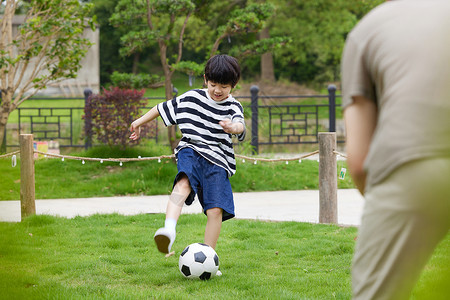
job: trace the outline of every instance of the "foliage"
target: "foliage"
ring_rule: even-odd
[[[179,34],[173,34],[180,32],[179,26],[176,22],[178,18],[185,17],[188,19],[195,6],[192,1],[186,0],[181,1],[167,0],[148,1],[139,0],[141,1],[120,0],[117,5],[114,14],[110,17],[110,22],[116,26],[125,26],[128,28],[127,33],[123,35],[121,39],[122,42],[121,55],[126,56],[136,52],[141,52],[152,43],[157,42],[162,42],[167,46],[168,42],[179,37]]]
[[[218,37],[214,43],[211,50],[210,56],[214,55],[218,50],[220,42],[225,38],[234,35],[242,34],[246,34],[258,32],[262,29],[265,24],[265,21],[270,17],[273,12],[274,8],[272,4],[268,3],[261,4],[251,4],[242,9],[237,9],[232,11],[228,20],[225,25],[221,26],[217,29],[218,33]]]
[[[111,81],[112,85],[121,89],[141,89],[148,88],[154,86],[158,83],[160,83],[160,77],[157,75],[153,75],[142,73],[136,74],[124,73],[120,73],[115,71],[111,76]]]
[[[231,7],[226,13],[226,17],[223,17],[223,10],[220,10],[221,18],[226,22],[215,24],[213,28],[208,27],[208,45],[196,50],[196,60],[181,60],[182,50],[185,46],[184,35],[191,25],[198,23],[198,19],[206,16],[210,13],[214,17],[218,17],[215,6],[211,7],[214,1],[152,1],[148,6],[142,1],[133,2],[134,6],[130,7],[130,0],[121,0],[117,5],[115,14],[109,20],[117,26],[126,26],[131,30],[122,36],[123,47],[120,52],[124,55],[142,52],[156,44],[159,46],[162,65],[166,79],[171,77],[174,71],[180,71],[192,76],[199,75],[203,72],[203,64],[211,56],[217,53],[221,42],[227,37],[259,32],[273,11],[273,5],[267,3],[259,4],[248,4],[246,0],[242,7],[235,4],[223,4]],[[243,56],[237,54],[243,52],[237,48],[233,53],[238,58],[261,53],[265,51],[270,51],[274,45],[281,46],[290,39],[281,38],[268,40],[263,43],[256,43],[248,45]],[[194,29],[198,35],[198,39],[205,39],[205,31],[198,32]],[[211,49],[209,54],[205,53],[207,48]],[[192,45],[187,47],[192,49]]]
[[[8,27],[3,29],[1,42],[3,46],[0,52],[0,67],[3,74],[1,79],[2,89],[5,93],[10,87],[16,90],[22,84],[18,97],[19,101],[14,104],[18,105],[26,99],[21,96],[28,90],[45,88],[48,82],[63,78],[73,78],[80,67],[80,61],[84,56],[90,43],[87,39],[81,37],[87,22],[85,18],[91,6],[80,6],[78,1],[71,0],[59,1],[27,1],[28,11],[23,23],[19,28],[18,32],[10,41],[7,34],[11,32],[12,28],[10,23],[14,14],[15,1],[7,1],[5,14],[2,20],[2,26]],[[28,77],[24,74],[23,69],[29,68],[33,76]],[[92,19],[89,24],[95,29]],[[33,65],[31,59],[38,59]]]
[[[108,89],[103,89],[103,93],[90,96],[85,107],[85,114],[84,119],[91,117],[91,128],[85,128],[86,136],[92,136],[102,143],[110,147],[119,146],[125,149],[127,146],[138,143],[138,141],[130,141],[128,137],[129,135],[129,126],[133,120],[140,116],[140,109],[145,106],[146,101],[143,97],[145,90],[122,89],[118,87],[111,87]],[[149,127],[145,126],[140,134],[144,137]]]
[[[271,53],[276,51],[292,41],[292,39],[287,37],[274,37],[272,38],[268,38],[260,40],[257,40],[252,43],[247,44],[243,46],[237,47],[230,49],[230,55],[240,58],[241,60],[246,57],[251,56],[260,55],[269,52]]]
[[[171,66],[176,70],[187,74],[191,76],[199,76],[203,75],[204,69],[204,64],[199,64],[195,62],[191,61],[181,61],[178,63]]]
[[[304,83],[317,82],[339,81],[340,57],[346,35],[356,23],[371,9],[385,0],[268,0],[267,3],[271,3],[274,9],[265,23],[270,32],[270,36],[290,39],[288,43],[275,43],[275,48],[269,47],[274,59],[276,78]],[[108,80],[113,71],[131,72],[131,65],[137,64],[136,73],[151,71],[155,73],[160,72],[161,59],[157,54],[160,48],[157,41],[153,40],[132,56],[119,57],[118,53],[120,46],[119,39],[132,29],[143,30],[147,26],[144,1],[127,1],[119,10],[135,10],[136,14],[128,16],[124,11],[125,18],[119,18],[120,22],[112,27],[108,20],[114,11],[113,7],[120,0],[92,0],[101,28],[100,36],[102,49],[101,64],[102,83]],[[241,1],[196,0],[194,13],[189,19],[183,38],[183,60],[195,62],[200,65],[209,57],[212,45],[223,32],[218,30],[226,28],[232,14],[242,12],[253,1],[239,0]],[[244,80],[260,76],[260,63],[259,52],[254,52],[251,45],[258,40],[257,34],[244,31],[238,35],[226,35],[219,46],[219,52],[240,56],[240,54],[251,53],[256,55],[245,56],[240,62]],[[167,57],[173,68],[177,69],[177,65],[173,64],[178,48],[179,35],[174,31],[171,42],[167,43],[168,52]],[[166,22],[163,17],[152,15],[155,22],[160,23]],[[175,28],[180,28],[183,20],[181,18],[174,23]],[[149,39],[144,33],[144,40]],[[185,73],[192,72],[188,68]]]
[[[270,0],[265,3],[267,12],[259,13],[246,8],[254,4],[250,1],[192,1],[195,5],[195,9],[187,24],[183,38],[183,59],[201,65],[211,53],[212,46],[219,39],[220,43],[216,52],[225,53],[239,57],[244,78],[258,77],[260,73],[260,55],[265,49],[273,53],[276,77],[303,83],[313,82],[317,83],[333,81],[338,81],[340,77],[340,57],[346,36],[353,27],[370,9],[383,2],[383,0],[293,0]],[[153,68],[162,60],[154,55],[158,50],[158,43],[153,34],[143,34],[141,42],[147,40],[148,44],[141,48],[140,57],[142,63],[146,63],[146,69]],[[170,42],[166,43],[168,60],[172,69],[194,74],[193,68],[180,68],[175,61],[178,49],[179,33],[173,30]],[[125,28],[145,29],[146,25],[145,6],[137,7],[134,19],[122,18],[123,22],[116,29],[121,31]],[[269,28],[270,36],[277,38],[268,46],[258,46],[258,36],[254,30],[264,25]],[[162,24],[166,22],[161,15],[152,14],[152,20],[160,26],[160,35],[165,32]],[[175,29],[181,28],[184,20],[180,18],[173,25]],[[267,18],[261,22],[251,16],[261,16]],[[130,34],[130,38],[135,40],[140,35]],[[244,25],[248,21],[255,21],[253,25]],[[128,9],[124,4],[119,10]]]
[[[269,0],[265,3],[271,3],[274,8],[269,18],[265,20],[265,25],[269,30],[271,37],[279,37],[288,38],[289,42],[271,50],[274,60],[276,77],[302,83],[335,81],[339,80],[340,57],[346,36],[353,27],[370,9],[383,2],[382,0]],[[234,10],[243,10],[248,1],[242,1],[230,3],[223,1],[212,1],[209,9],[197,13],[187,29],[185,41],[186,55],[191,59],[196,58],[191,52],[200,53],[204,48],[209,49],[218,35],[217,28],[224,28]],[[230,53],[234,55],[245,52],[247,47],[259,39],[255,33],[249,32],[241,35],[226,35],[219,48],[221,53]],[[260,77],[260,57],[256,56],[245,57],[241,62],[244,78]]]
[[[4,130],[10,113],[22,103],[31,97],[39,90],[45,88],[48,83],[57,81],[61,79],[75,77],[80,67],[80,61],[85,55],[90,45],[89,41],[82,37],[86,25],[90,24],[94,31],[94,19],[86,19],[92,6],[88,4],[83,5],[77,0],[61,0],[57,1],[45,0],[16,1],[12,0],[2,1],[4,12],[1,18],[0,51],[0,89],[2,94],[0,109],[0,143],[3,143]],[[19,27],[17,32],[13,32],[13,17],[18,6],[26,12],[23,22]]]
[[[362,17],[371,9],[382,2],[383,0],[293,0],[279,0],[273,1],[277,8],[275,17],[270,24],[270,34],[277,36],[287,36],[292,38],[292,42],[274,52],[275,68],[277,76],[298,82],[309,82],[313,81],[317,83],[331,81],[337,81],[340,77],[340,59],[347,34]]]
[[[122,55],[126,56],[142,52],[152,46],[158,45],[161,65],[164,75],[164,81],[166,99],[172,98],[173,89],[172,76],[176,70],[186,72],[189,76],[199,75],[203,71],[200,63],[192,61],[182,61],[185,31],[193,14],[207,8],[207,1],[171,0],[139,1],[121,0],[117,4],[115,12],[110,18],[110,22],[116,26],[125,26],[130,30],[120,38],[123,46],[121,50]],[[272,11],[272,4],[250,4],[241,9],[233,10],[225,25],[218,28],[218,37],[215,41],[209,56],[216,54],[220,43],[227,36],[259,31]],[[173,127],[169,127],[168,139],[173,150],[177,144],[177,136]]]
[[[166,99],[171,99],[173,95],[173,91],[172,78],[174,71],[173,65],[179,63],[182,57],[183,41],[184,32],[188,22],[195,8],[195,4],[189,0],[169,0],[141,1],[120,0],[116,8],[115,12],[110,19],[111,23],[117,26],[126,26],[130,29],[121,39],[123,46],[120,52],[124,55],[129,55],[141,52],[146,48],[156,43],[158,46],[161,65],[164,75],[165,95]],[[168,139],[172,149],[176,149],[177,141],[174,125],[168,128]],[[173,42],[176,46],[175,49],[171,48]]]

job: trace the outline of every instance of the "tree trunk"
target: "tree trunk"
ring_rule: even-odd
[[[179,141],[176,136],[176,126],[169,126],[168,129],[168,135],[169,141],[172,151],[177,147]],[[166,98],[167,100],[171,100],[173,96],[173,88],[171,80],[171,73],[169,78],[166,74],[165,81],[165,92]]]
[[[7,93],[2,93],[1,95],[2,97],[0,111],[0,150],[5,150],[6,152],[6,145],[3,144],[4,142],[6,132],[6,128],[9,117],[11,111],[11,107],[12,95]]]
[[[6,128],[6,124],[3,124],[3,122],[0,122],[0,153],[5,152],[6,152],[6,145],[4,144],[5,140]]]
[[[268,52],[261,55],[261,81],[266,82],[275,82],[274,68],[273,61],[273,57],[271,52]],[[266,27],[260,32],[259,37],[260,40],[265,39],[270,37],[269,31],[268,27]]]
[[[225,33],[223,34],[219,37],[216,40],[212,47],[210,54],[210,58],[214,56],[218,50],[220,43],[228,34]]]
[[[165,94],[166,100],[171,100],[173,97],[173,88],[171,78],[173,73],[170,69],[166,58],[167,52],[167,45],[163,41],[159,41],[160,53],[160,57],[165,77]],[[178,145],[178,141],[176,137],[175,126],[168,126],[168,137],[170,146],[173,152],[177,145]]]
[[[134,74],[138,74],[138,70],[140,58],[140,53],[136,53],[133,55],[133,59],[132,72]]]

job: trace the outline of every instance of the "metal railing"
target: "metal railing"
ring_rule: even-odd
[[[323,131],[336,132],[336,98],[341,96],[336,96],[336,85],[328,85],[328,95],[306,95],[284,96],[275,96],[259,95],[259,86],[252,86],[250,90],[251,94],[251,144],[254,152],[258,154],[260,145],[293,144],[318,144],[318,133]],[[314,104],[262,105],[259,104],[260,100],[264,101],[266,99],[274,100],[279,99],[287,100],[285,99],[297,100],[301,99],[313,101],[324,100],[328,103]],[[338,140],[339,144],[345,141]]]
[[[13,143],[8,143],[12,136],[19,136],[24,133],[34,134],[34,141],[58,141],[60,148],[83,148],[87,149],[93,145],[92,137],[86,137],[84,129],[87,122],[90,122],[90,118],[85,113],[85,106],[93,92],[89,89],[85,89],[85,98],[62,98],[57,100],[74,101],[84,101],[84,106],[76,107],[72,106],[62,107],[20,107],[16,109],[17,113],[17,126],[7,126],[4,141],[7,148],[19,148],[18,139],[13,139]],[[35,97],[26,101],[42,100],[46,100],[50,98]],[[157,140],[157,127],[156,134],[148,138]],[[142,107],[141,110],[147,110],[152,107]]]
[[[258,153],[260,145],[307,144],[318,144],[318,133],[323,131],[336,132],[336,111],[339,107],[335,100],[341,96],[336,95],[336,88],[333,84],[328,89],[328,95],[301,95],[287,96],[259,95],[259,89],[256,85],[250,88],[251,97],[241,96],[236,99],[251,99],[251,105],[245,105],[247,127],[251,129],[250,142],[255,153]],[[17,136],[23,133],[32,133],[36,141],[51,140],[58,140],[60,148],[81,147],[88,148],[93,145],[92,137],[86,136],[85,129],[91,119],[84,107],[74,107],[22,108],[18,107],[18,127],[9,130],[17,130]],[[93,92],[87,89],[84,98],[68,98],[65,100],[84,100],[85,106]],[[278,104],[274,102],[285,102],[287,99],[297,104]],[[19,147],[19,145],[6,143],[7,147]],[[152,138],[158,141],[158,129]],[[153,97],[150,99],[159,99],[164,102],[164,97],[158,98]],[[142,110],[147,110],[151,107],[143,107]],[[345,141],[337,139],[338,144]]]
[[[35,140],[41,141],[44,140],[57,140],[61,143],[60,147],[79,147],[80,145],[74,143],[74,127],[76,126],[74,123],[78,116],[82,116],[83,108],[70,107],[66,108],[55,108],[18,108],[18,131],[19,136],[23,131],[29,131],[35,136]]]

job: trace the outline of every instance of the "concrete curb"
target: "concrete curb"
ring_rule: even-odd
[[[298,191],[285,191],[242,193],[234,193],[236,219],[249,219],[271,221],[289,221],[318,223],[319,217],[319,190],[300,190]],[[108,214],[117,213],[123,215],[132,215],[150,213],[165,213],[168,195],[160,195],[156,196],[134,196],[112,197],[84,198],[42,200],[36,200],[36,213],[71,218],[78,216],[87,216],[95,214]],[[362,195],[355,189],[342,189],[337,192],[338,202],[338,224],[359,226],[364,202]],[[20,222],[20,201],[0,201],[0,222]],[[200,204],[196,201],[193,205],[183,207],[183,214],[198,213],[202,212]]]

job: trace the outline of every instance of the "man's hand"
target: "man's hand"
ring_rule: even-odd
[[[238,134],[242,133],[244,129],[244,125],[243,124],[238,122],[234,123],[229,119],[225,119],[219,122],[225,132],[227,133],[234,134]]]

